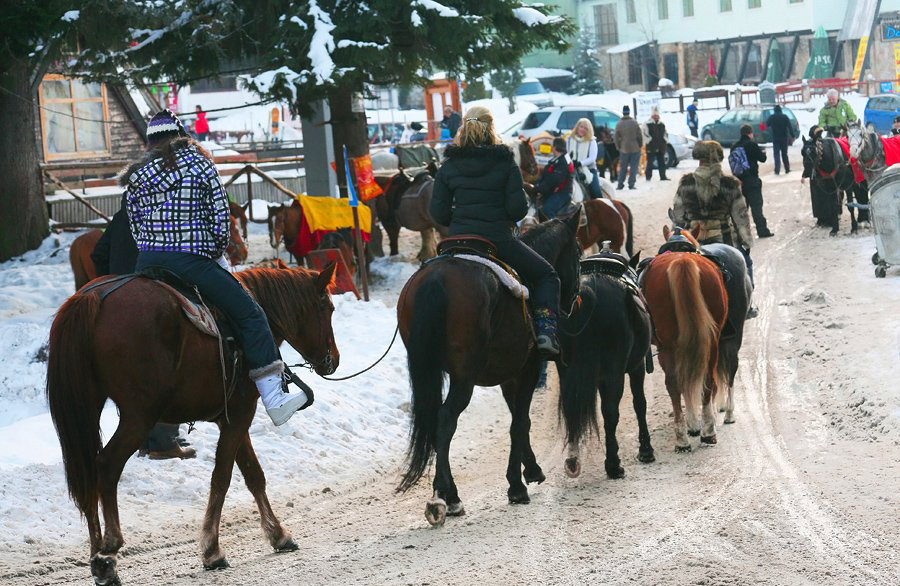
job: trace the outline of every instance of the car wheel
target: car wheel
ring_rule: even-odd
[[[667,148],[666,159],[666,165],[668,168],[672,168],[676,167],[679,161],[675,152],[674,148],[669,144]]]

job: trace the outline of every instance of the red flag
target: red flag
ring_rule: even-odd
[[[713,76],[717,76],[716,70],[712,55],[709,56],[708,71],[708,75]]]

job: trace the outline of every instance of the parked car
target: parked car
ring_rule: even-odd
[[[577,121],[581,118],[587,118],[592,121],[595,127],[604,126],[613,130],[621,117],[617,114],[602,107],[566,106],[541,108],[530,113],[518,129],[511,132],[512,136],[519,136],[530,138],[545,132],[560,134],[571,131]]]
[[[701,133],[702,140],[715,140],[727,148],[733,146],[740,138],[740,127],[745,124],[751,125],[754,129],[754,138],[757,143],[768,143],[772,141],[771,132],[766,126],[766,121],[774,112],[774,105],[745,105],[736,107],[726,112],[715,121],[703,127]],[[782,112],[790,118],[795,137],[800,137],[800,131],[797,119],[793,112],[787,107],[782,107]]]
[[[553,99],[541,82],[535,78],[525,78],[516,91],[516,98],[532,103],[539,107],[553,106]]]
[[[867,129],[880,135],[890,135],[894,118],[900,114],[900,96],[892,94],[884,94],[870,97],[865,107],[864,114],[864,123]]]

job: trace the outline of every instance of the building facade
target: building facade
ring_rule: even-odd
[[[859,39],[838,40],[842,28],[862,0],[586,0],[578,4],[578,18],[580,26],[594,31],[600,47],[599,56],[604,64],[603,77],[607,87],[630,91],[655,89],[660,78],[668,78],[677,87],[700,87],[706,83],[711,57],[718,83],[755,84],[765,78],[771,47],[776,42],[780,45],[784,79],[802,79],[811,51],[813,33],[822,26],[829,35],[829,48],[834,64],[833,77],[849,77],[852,72]],[[896,78],[892,31],[883,32],[881,22],[896,23],[897,42],[900,42],[900,23],[894,20],[896,11],[900,11],[900,0],[882,0],[864,75],[875,79]]]

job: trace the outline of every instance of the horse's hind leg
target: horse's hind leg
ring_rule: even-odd
[[[435,232],[434,229],[430,227],[420,231],[421,239],[421,246],[420,251],[417,257],[421,262],[437,256]]]
[[[433,484],[434,493],[426,508],[426,516],[431,525],[443,525],[445,515],[455,516],[464,515],[464,509],[451,473],[449,458],[449,451],[452,438],[457,428],[458,418],[468,405],[473,394],[474,384],[468,381],[461,381],[457,378],[451,378],[447,398],[438,411],[438,423],[435,444],[436,460]]]
[[[399,254],[398,241],[399,241],[400,223],[394,216],[389,216],[391,217],[381,219],[382,225],[387,233],[388,234],[390,255],[395,256]]]
[[[846,192],[846,196],[847,206],[851,222],[851,234],[856,234],[858,231],[858,223],[857,219],[856,208],[851,205],[855,202],[854,192],[852,188]]]
[[[220,435],[216,450],[215,463],[212,475],[210,491],[207,508],[204,517],[201,536],[201,554],[204,568],[208,570],[228,568],[229,565],[219,546],[219,529],[222,509],[232,476],[237,451],[241,445],[249,427],[249,418],[241,425],[233,419],[237,416],[232,413],[232,423],[219,423]]]
[[[110,584],[118,583],[116,569],[118,552],[125,543],[121,531],[117,501],[117,486],[127,460],[137,451],[154,423],[133,415],[123,409],[116,431],[110,440],[99,453],[97,459],[99,494],[102,507],[105,529],[98,551],[91,558],[92,575],[97,583]],[[88,514],[89,530],[93,540],[95,533],[99,534],[99,519]]]
[[[618,443],[616,437],[616,431],[619,419],[619,405],[624,392],[624,374],[604,375],[600,382],[601,410],[603,416],[606,452],[605,459],[605,469],[609,478],[617,479],[626,476],[618,455]]]
[[[675,433],[675,450],[679,452],[687,452],[691,451],[691,446],[688,439],[687,427],[681,401],[681,393],[674,375],[674,366],[668,352],[660,350],[659,355],[659,361],[665,373],[665,384],[671,400],[673,408],[674,418],[673,422]]]
[[[701,443],[706,444],[713,444],[717,443],[716,432],[715,428],[716,422],[716,412],[714,408],[713,401],[716,389],[716,383],[710,375],[705,382],[703,393]]]
[[[638,458],[640,462],[649,463],[655,461],[654,451],[651,444],[650,435],[647,423],[646,414],[646,409],[647,405],[644,390],[645,371],[643,364],[628,375],[629,379],[633,402],[633,406],[638,423],[639,429],[639,451]]]
[[[266,479],[253,448],[249,433],[245,433],[236,455],[236,462],[245,480],[246,485],[256,501],[260,515],[262,529],[273,548],[278,552],[295,551],[299,548],[290,533],[283,528],[274,513],[266,495]]]
[[[536,460],[530,441],[530,406],[540,373],[542,366],[545,368],[547,363],[542,360],[533,358],[524,368],[521,375],[521,386],[527,393],[527,407],[525,407],[525,415],[528,419],[528,433],[524,434],[523,473],[526,484],[530,484],[536,482],[540,485],[546,478]]]

